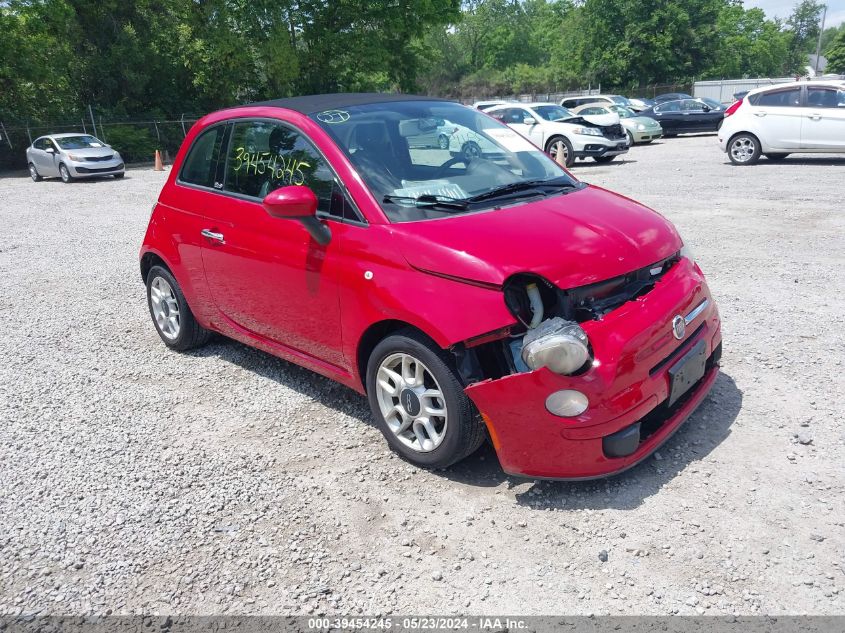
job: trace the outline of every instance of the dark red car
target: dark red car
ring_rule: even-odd
[[[404,95],[344,94],[294,98],[229,109],[203,117],[189,132],[153,212],[139,258],[151,314],[163,342],[180,351],[204,344],[215,331],[313,370],[367,395],[374,415],[390,446],[408,460],[425,467],[445,467],[474,452],[488,435],[506,472],[534,477],[589,478],[618,472],[641,460],[667,439],[706,396],[717,375],[721,349],[720,319],[701,270],[687,254],[674,227],[659,214],[627,198],[578,181],[523,137],[485,114],[451,102]],[[445,131],[461,137],[454,143],[425,142]],[[478,150],[470,155],[457,149],[471,141]]]

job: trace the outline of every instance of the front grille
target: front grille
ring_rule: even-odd
[[[580,322],[593,319],[598,319],[627,302],[649,293],[656,282],[666,274],[679,260],[679,254],[677,253],[668,258],[622,276],[564,291],[565,317]]]
[[[601,129],[605,137],[612,139],[621,139],[626,137],[626,134],[621,124],[616,124],[609,126],[602,126]]]
[[[93,162],[99,162],[111,160],[114,158],[114,154],[110,154],[103,156],[93,156],[85,157],[84,161]]]
[[[120,170],[124,168],[124,164],[120,163],[119,165],[113,167],[99,168],[76,167],[76,171],[80,173],[103,173],[112,172]]]

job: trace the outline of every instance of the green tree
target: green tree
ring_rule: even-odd
[[[826,71],[834,73],[845,74],[845,28],[839,30],[839,32],[828,48],[827,53],[828,65]]]
[[[795,5],[791,15],[787,20],[787,24],[793,35],[792,50],[794,55],[802,56],[802,63],[806,64],[805,55],[815,52],[820,27],[819,22],[825,5],[814,0],[802,0]]]

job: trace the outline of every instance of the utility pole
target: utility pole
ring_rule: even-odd
[[[819,64],[819,59],[821,52],[821,41],[824,30],[824,28],[826,17],[826,12],[827,6],[823,4],[823,12],[817,45],[815,61],[815,69],[814,67],[815,76],[818,76]]]
[[[95,137],[98,137],[96,124],[95,121],[90,103],[88,105],[89,114],[90,116]]]

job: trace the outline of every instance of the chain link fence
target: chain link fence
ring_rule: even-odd
[[[12,119],[0,120],[0,171],[27,169],[26,150],[33,141],[46,134],[72,133],[92,134],[118,151],[127,163],[140,163],[153,161],[156,150],[160,150],[166,163],[176,153],[190,128],[201,116],[194,114],[182,114],[178,118],[124,117],[81,116],[77,119],[52,122],[31,122]]]
[[[559,92],[543,92],[488,96],[488,95],[468,97],[461,98],[461,102],[465,104],[471,104],[478,101],[489,101],[496,100],[525,103],[549,102],[558,103],[565,98],[596,95],[601,94],[620,94],[631,97],[644,97],[651,98],[660,94],[675,92],[681,92],[692,94],[693,83],[664,84],[654,84],[643,87],[633,86],[620,86],[604,88],[600,85],[596,88],[591,87]]]

